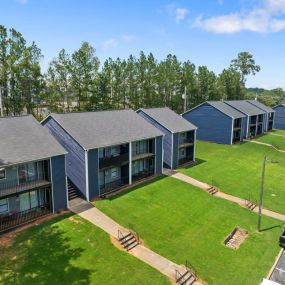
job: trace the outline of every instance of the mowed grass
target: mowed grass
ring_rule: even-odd
[[[179,264],[183,264],[187,258],[200,277],[210,285],[255,285],[259,284],[263,277],[267,275],[280,249],[278,245],[278,238],[285,224],[267,217],[262,217],[262,228],[265,230],[260,233],[256,232],[257,220],[257,214],[251,212],[234,203],[212,196],[203,191],[183,182],[170,177],[165,177],[137,187],[127,193],[108,199],[95,202],[96,206],[121,224],[136,231],[146,244],[153,250]],[[245,241],[237,251],[224,246],[223,241],[237,225],[248,230],[249,234]]]
[[[159,272],[132,256],[116,248],[111,242],[108,235],[90,223],[77,216],[71,215],[57,218],[26,230],[18,234],[11,245],[7,246],[0,246],[0,285],[10,284],[23,285],[78,284],[82,285],[86,284],[130,284],[134,285],[139,284],[155,284],[159,285],[164,284],[170,284],[169,280]]]
[[[285,154],[279,152],[269,147],[249,142],[238,145],[224,145],[198,141],[196,149],[196,156],[198,164],[191,167],[179,169],[181,172],[204,182],[215,185],[222,191],[233,195],[239,197],[247,199],[251,196],[251,199],[259,201],[259,195],[261,187],[261,179],[263,160],[265,155],[271,160],[276,160],[280,162],[277,164],[268,163],[266,167],[264,198],[263,203],[264,207],[277,212],[285,213]]]
[[[265,143],[270,144],[277,148],[277,149],[284,150],[285,150],[285,135],[283,136],[275,132],[271,132],[273,133],[269,133],[258,138],[255,140]]]
[[[274,131],[273,129],[273,133],[285,136],[285,130],[279,130],[275,129]]]

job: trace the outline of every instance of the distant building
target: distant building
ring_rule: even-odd
[[[137,113],[150,123],[163,132],[165,136],[164,137],[163,147],[164,151],[164,162],[168,167],[172,168],[176,168],[181,165],[187,163],[195,161],[195,152],[196,130],[196,126],[195,126],[173,111],[166,107],[164,108],[138,109]]]
[[[249,103],[266,112],[265,121],[265,132],[267,132],[273,130],[274,126],[274,119],[275,111],[271,108],[256,100],[247,100]]]
[[[222,101],[207,101],[182,114],[182,117],[197,126],[197,139],[207,141],[218,143],[227,144],[231,144],[241,142],[246,132],[246,115],[240,112],[234,108]]]
[[[278,129],[285,130],[285,104],[280,104],[272,108],[275,112],[275,117],[274,128]]]

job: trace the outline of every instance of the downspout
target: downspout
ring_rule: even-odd
[[[88,150],[85,150],[85,176],[86,180],[85,178],[86,184],[86,198],[87,202],[91,201],[89,199],[89,178],[88,163]]]

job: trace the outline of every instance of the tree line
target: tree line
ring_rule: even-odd
[[[260,68],[255,62],[252,55],[246,52],[242,52],[220,74],[216,74],[205,66],[196,66],[190,61],[179,61],[175,55],[169,54],[165,59],[158,61],[152,53],[146,54],[141,51],[138,57],[131,55],[126,59],[116,59],[108,58],[101,65],[94,48],[87,42],[83,42],[79,49],[70,54],[64,49],[60,50],[58,55],[50,62],[46,72],[41,72],[40,61],[43,56],[40,49],[34,42],[28,45],[22,34],[13,29],[8,29],[0,25],[0,85],[5,115],[16,115],[25,112],[41,116],[40,110],[44,107],[53,112],[88,111],[110,109],[132,108],[132,109],[167,106],[179,113],[207,100],[224,100],[243,99],[246,95],[245,85],[247,76],[258,72]]]

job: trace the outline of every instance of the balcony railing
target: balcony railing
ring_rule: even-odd
[[[192,139],[186,138],[188,139],[181,139],[179,142],[179,148],[191,146],[194,144],[194,140]]]
[[[154,155],[156,154],[147,152],[145,153],[138,153],[140,154],[133,153],[132,160],[133,161],[144,159],[150,158],[156,156]]]
[[[154,170],[152,169],[146,169],[144,170],[139,172],[132,175],[132,182],[134,182],[138,181],[142,179],[144,179],[150,176],[154,175]]]
[[[10,229],[14,228],[18,226],[32,221],[37,219],[39,217],[47,214],[51,212],[50,211],[48,205],[45,205],[37,207],[31,209],[20,212],[11,212],[8,214],[4,215],[0,215],[0,232],[6,231]]]
[[[124,186],[125,184],[126,186],[129,182],[129,177],[121,177],[121,178],[111,182],[106,183],[102,185],[100,185],[100,194],[101,196],[111,192]]]
[[[99,164],[100,168],[100,169],[109,167],[114,166],[122,165],[130,163],[129,162],[129,153],[123,153],[115,156],[100,158]]]
[[[178,164],[181,165],[185,164],[189,162],[192,162],[193,161],[193,157],[191,156],[187,156],[183,158],[181,158],[178,160]]]
[[[5,182],[1,182],[0,185],[0,197],[2,197],[10,195],[17,194],[24,191],[40,187],[44,187],[48,186],[52,183],[46,179],[42,179],[37,177],[38,176],[33,176],[28,178],[25,182],[19,182],[19,180],[12,180]]]

